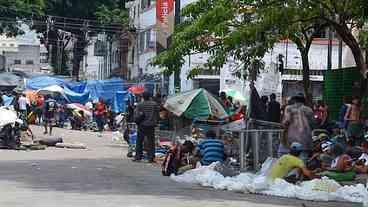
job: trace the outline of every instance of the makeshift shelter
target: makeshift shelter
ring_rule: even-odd
[[[126,112],[126,106],[129,101],[131,97],[130,93],[126,91],[121,91],[117,92],[114,98],[112,106],[113,111],[116,113]]]
[[[25,84],[26,89],[34,90],[38,90],[44,88],[55,85],[62,87],[66,86],[69,81],[61,78],[52,77],[48,76],[41,76],[30,79],[26,79]]]
[[[37,90],[37,93],[43,95],[51,95],[53,97],[60,97],[64,98],[68,101],[69,101],[64,91],[64,90],[65,89],[60,86],[56,85],[52,85],[52,86],[47,87]]]
[[[222,119],[227,117],[228,115],[227,113],[219,101],[210,93],[204,89],[197,89],[191,91],[185,92],[173,97],[170,97],[166,102],[164,106],[166,109],[173,113],[177,116],[183,116],[189,119],[200,118],[205,118],[214,117]]]

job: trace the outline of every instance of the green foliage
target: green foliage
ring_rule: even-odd
[[[15,36],[19,34],[24,34],[20,27],[22,23],[26,23],[30,24],[32,22],[26,21],[28,22],[22,22],[20,21],[26,18],[30,18],[34,15],[38,15],[42,14],[45,5],[44,0],[0,0],[0,34],[5,34],[8,36]]]
[[[190,55],[200,53],[207,53],[209,57],[206,64],[203,66],[195,68],[191,71],[188,77],[192,78],[197,75],[204,69],[216,70],[222,67],[227,61],[231,60],[241,64],[244,70],[249,70],[255,67],[262,67],[264,64],[253,64],[260,63],[264,55],[278,39],[278,35],[273,31],[273,25],[267,24],[260,24],[262,17],[254,14],[253,8],[253,1],[214,0],[199,0],[183,9],[182,14],[185,20],[176,28],[171,45],[167,50],[160,54],[154,59],[153,64],[161,66],[169,74],[180,69],[184,62],[184,57]]]
[[[127,9],[123,8],[119,8],[118,5],[115,4],[112,6],[103,5],[98,8],[96,13],[95,14],[100,22],[106,24],[118,24],[126,26],[129,22],[129,13]]]

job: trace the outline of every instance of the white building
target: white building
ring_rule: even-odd
[[[2,55],[5,60],[5,69],[10,71],[15,70],[29,72],[41,72],[41,68],[47,68],[48,65],[47,54],[48,53],[46,49],[40,42],[35,32],[29,30],[28,27],[25,27],[25,35],[15,37],[11,38],[4,36],[0,36],[0,55]]]
[[[88,80],[100,80],[107,79],[111,77],[113,71],[121,67],[120,48],[120,40],[117,38],[107,39],[107,35],[101,34],[90,38],[90,42],[86,50],[87,54],[85,56],[82,64],[81,77]]]

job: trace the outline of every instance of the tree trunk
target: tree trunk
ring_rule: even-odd
[[[361,82],[361,88],[360,95],[363,96],[367,96],[368,94],[368,88],[367,83],[368,85],[367,76],[367,66],[364,59],[363,51],[360,47],[358,41],[353,35],[349,28],[345,25],[344,26],[338,25],[334,25],[336,31],[344,42],[346,43],[351,50],[357,67],[362,75],[364,81]]]
[[[300,53],[302,58],[302,63],[303,67],[302,71],[303,79],[303,84],[304,92],[306,99],[306,104],[310,106],[312,106],[313,102],[312,87],[311,88],[310,75],[309,61],[308,52],[306,51],[302,51],[301,49]]]
[[[355,60],[357,68],[358,68],[363,76],[364,77],[366,78],[367,69],[365,63],[362,49],[360,47],[358,41],[353,35],[350,29],[345,25],[344,26],[338,25],[332,25],[334,26],[336,31],[344,42],[346,43],[351,50]]]
[[[83,59],[85,52],[84,50],[87,44],[85,39],[79,35],[76,40],[73,47],[73,59],[72,64],[73,62],[72,75],[73,79],[75,79],[76,81],[80,81],[79,80],[80,64]]]

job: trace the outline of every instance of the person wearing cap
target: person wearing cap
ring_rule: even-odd
[[[267,176],[273,180],[274,180],[278,178],[284,178],[289,175],[292,171],[297,170],[300,176],[300,174],[305,176],[309,178],[313,178],[313,173],[309,170],[306,167],[303,161],[299,157],[301,153],[303,150],[303,145],[299,143],[295,142],[290,145],[290,150],[289,154],[284,155],[280,158],[276,162],[271,169],[269,175]]]
[[[314,125],[313,110],[309,107],[305,105],[305,99],[303,94],[299,94],[293,98],[294,102],[293,104],[286,107],[284,117],[282,123],[285,129],[286,134],[281,141],[278,152],[280,156],[286,153],[288,153],[289,149],[289,144],[294,142],[298,142],[302,145],[302,149],[301,156],[304,161],[306,161],[311,153],[313,147],[312,134],[312,130]]]
[[[159,117],[159,105],[155,101],[151,100],[151,94],[148,92],[143,92],[143,102],[139,103],[136,108],[135,113],[136,124],[138,125],[138,135],[136,145],[136,152],[135,157],[132,161],[139,162],[143,157],[143,145],[144,141],[146,141],[145,145],[147,146],[147,154],[149,163],[153,163],[155,158],[155,126],[157,125]]]

